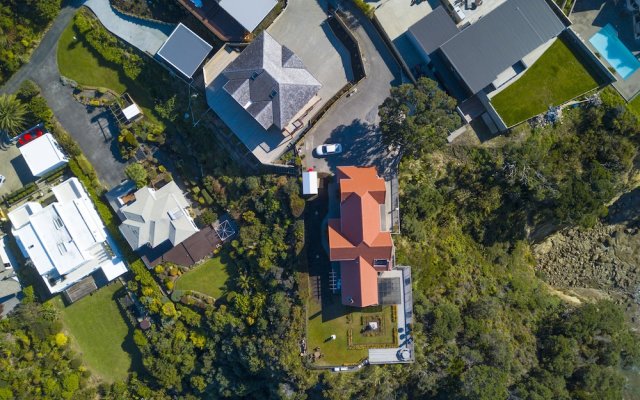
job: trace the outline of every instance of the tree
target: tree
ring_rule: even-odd
[[[460,126],[461,121],[455,110],[456,104],[455,100],[439,89],[436,82],[427,78],[420,78],[416,85],[406,84],[391,89],[391,94],[379,108],[380,125],[383,141],[386,145],[398,148],[405,154],[415,156],[432,151],[444,145],[448,134]]]
[[[24,128],[25,124],[25,115],[27,112],[25,105],[19,101],[15,95],[4,94],[0,96],[0,131],[10,135],[14,135]]]
[[[432,332],[434,336],[444,341],[450,340],[454,338],[462,326],[462,321],[459,309],[453,304],[449,302],[442,302],[436,306],[433,312],[433,317],[434,319],[432,327]]]
[[[147,185],[148,181],[148,175],[146,170],[141,164],[137,163],[133,163],[125,168],[125,173],[129,178],[135,182],[137,187],[141,188]]]
[[[508,374],[500,369],[487,366],[482,365],[473,367],[464,373],[461,378],[462,382],[462,394],[465,399],[482,400],[496,400],[508,398],[507,383]]]

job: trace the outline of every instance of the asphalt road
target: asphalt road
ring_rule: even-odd
[[[321,172],[334,172],[337,166],[346,165],[367,166],[374,165],[378,167],[380,175],[390,176],[398,161],[396,155],[389,152],[381,143],[378,125],[379,119],[377,113],[378,107],[389,95],[391,86],[398,85],[402,82],[403,77],[401,69],[371,22],[357,11],[352,12],[357,16],[351,25],[352,31],[359,42],[365,61],[366,78],[357,85],[357,92],[349,97],[344,96],[336,102],[318,123],[307,133],[302,146],[305,167],[312,167]],[[326,143],[342,143],[343,154],[316,158],[314,149],[319,145]],[[343,2],[342,8],[352,11],[351,2]]]
[[[83,151],[96,170],[101,181],[108,187],[113,187],[125,178],[124,169],[126,163],[117,156],[117,142],[111,138],[116,131],[105,113],[101,110],[91,110],[75,101],[72,95],[73,89],[61,85],[57,62],[57,43],[62,33],[71,20],[76,11],[85,2],[76,0],[71,2],[63,8],[44,37],[39,46],[33,53],[30,61],[14,74],[6,84],[0,89],[0,93],[8,93],[15,92],[23,81],[27,79],[33,80],[41,87],[43,96],[61,124],[78,142]]]

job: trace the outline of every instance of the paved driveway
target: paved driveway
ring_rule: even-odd
[[[175,26],[171,24],[163,24],[132,17],[117,13],[112,9],[108,0],[87,0],[84,5],[90,8],[108,30],[128,43],[144,52],[154,55],[166,40]]]
[[[319,92],[322,102],[319,107],[327,101],[341,88],[348,82],[351,69],[349,55],[346,49],[333,33],[326,22],[327,14],[327,0],[290,0],[285,10],[279,17],[267,30],[279,43],[289,48],[300,57],[309,71],[323,86]]]
[[[83,1],[74,1],[62,9],[43,39],[40,45],[33,53],[30,62],[17,71],[7,83],[0,89],[0,93],[15,92],[24,80],[30,79],[36,82],[42,89],[42,94],[62,125],[78,142],[83,151],[95,168],[101,181],[109,187],[116,186],[125,176],[124,171],[125,163],[115,155],[113,149],[117,144],[111,137],[110,125],[104,113],[95,110],[91,111],[74,100],[71,89],[60,84],[57,62],[57,43],[61,34],[71,20],[78,7],[82,5]]]
[[[6,180],[0,187],[0,195],[8,194],[19,189],[27,184],[36,180],[36,179],[31,173],[25,161],[16,145],[8,145],[2,144],[0,147],[0,175],[5,176]]]
[[[349,97],[343,97],[335,103],[325,115],[307,134],[302,145],[302,152],[305,156],[303,162],[306,167],[312,167],[321,172],[335,172],[335,167],[342,165],[355,165],[360,166],[377,165],[381,174],[389,176],[397,162],[397,157],[391,153],[382,145],[377,125],[379,121],[377,113],[378,107],[389,95],[391,86],[400,84],[402,77],[401,69],[382,40],[379,34],[369,20],[360,15],[357,20],[352,20],[352,31],[359,42],[365,61],[366,78],[357,85],[357,93]],[[342,154],[321,158],[315,156],[314,147],[324,143],[342,143],[344,151]],[[343,8],[350,7],[345,1]]]

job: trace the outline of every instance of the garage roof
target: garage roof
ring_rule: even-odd
[[[188,78],[191,78],[212,49],[210,45],[187,27],[180,23],[174,30],[157,53],[158,56],[167,62]]]
[[[303,195],[318,194],[318,178],[317,171],[306,171],[302,173],[303,183]]]
[[[420,45],[427,55],[438,49],[444,43],[456,35],[459,31],[456,25],[443,6],[439,6],[425,17],[410,27],[409,32]]]
[[[219,6],[222,8],[249,32],[252,32],[262,21],[275,6],[277,4],[277,0],[219,0]]]
[[[58,144],[50,133],[45,134],[20,147],[19,149],[31,172],[35,176],[39,177],[59,167],[68,162],[67,159],[60,149]]]

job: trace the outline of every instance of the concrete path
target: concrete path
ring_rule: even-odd
[[[117,150],[117,142],[111,138],[111,132],[116,132],[111,125],[106,113],[101,110],[89,110],[74,99],[72,95],[73,89],[63,86],[60,82],[57,61],[57,43],[62,33],[83,1],[73,1],[63,8],[44,37],[39,46],[33,53],[29,63],[25,65],[0,89],[0,93],[11,93],[16,91],[24,80],[30,79],[37,83],[42,89],[42,94],[62,125],[80,145],[81,148],[96,170],[101,181],[109,187],[115,186],[125,177],[124,172],[125,162],[119,158]]]
[[[153,22],[120,14],[110,7],[109,0],[88,0],[83,4],[91,9],[105,27],[115,35],[144,52],[154,56],[173,30],[175,26],[171,24],[165,24]]]

